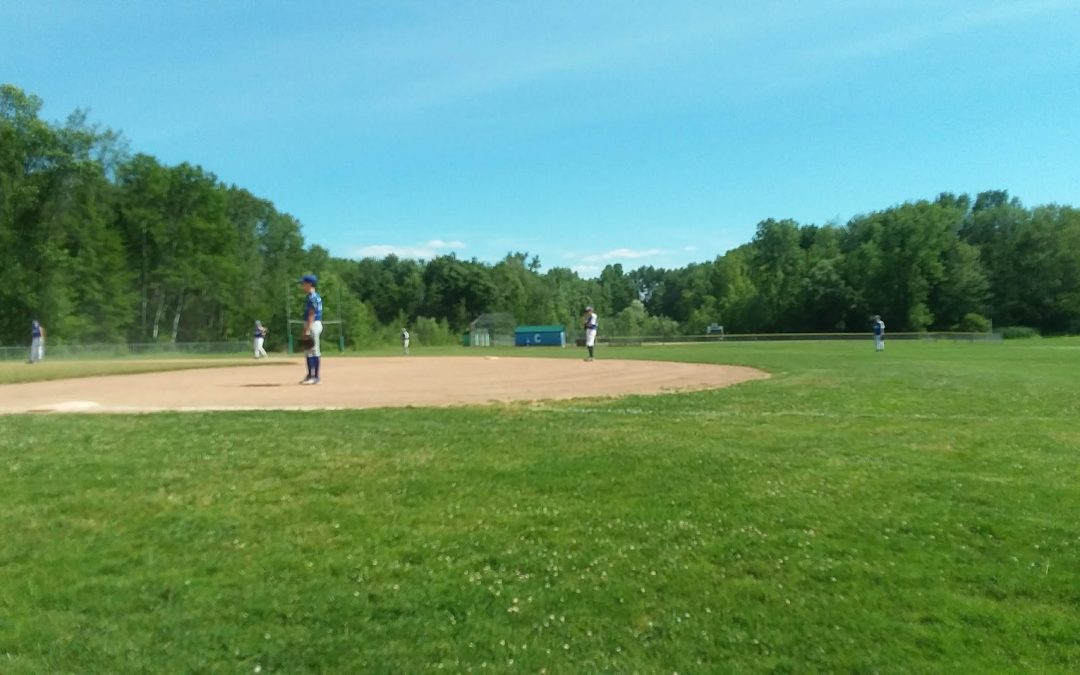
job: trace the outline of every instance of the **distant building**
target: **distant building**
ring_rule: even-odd
[[[515,346],[545,346],[566,347],[566,336],[565,327],[560,325],[550,325],[546,326],[518,326],[515,331]]]

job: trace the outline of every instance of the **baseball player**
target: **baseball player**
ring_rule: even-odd
[[[404,355],[409,355],[410,339],[410,334],[407,329],[403,327],[401,331],[401,337]]]
[[[585,319],[583,326],[585,334],[585,341],[588,352],[588,356],[586,361],[593,361],[595,355],[594,351],[598,325],[598,318],[592,306],[587,306],[584,312]]]
[[[881,315],[874,315],[872,324],[875,343],[875,351],[878,352],[884,351],[884,343],[885,325],[880,316]]]
[[[322,330],[323,303],[321,297],[316,290],[318,281],[315,275],[305,275],[299,281],[307,296],[303,312],[304,328],[303,336],[311,339],[311,346],[306,350],[307,370],[307,376],[299,383],[303,385],[314,385],[320,383],[320,362],[321,358],[320,343],[320,337]]]
[[[264,348],[264,343],[268,330],[263,326],[259,320],[255,320],[254,337],[254,358],[256,359],[269,357]]]
[[[45,329],[37,319],[33,319],[31,326],[31,343],[28,363],[33,364],[43,360],[44,353],[46,333]]]

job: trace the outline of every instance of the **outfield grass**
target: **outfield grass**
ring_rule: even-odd
[[[613,400],[441,410],[0,417],[0,672],[541,672],[1001,672],[1075,672],[1080,669],[1080,395],[1080,342],[1067,339],[998,344],[893,343],[879,356],[864,343],[770,343],[604,350],[610,356],[747,364],[768,369],[775,377],[721,391]]]
[[[138,357],[106,359],[76,360],[48,360],[31,365],[23,362],[0,361],[0,385],[100,376],[237,366],[248,366],[285,365],[287,361],[279,360],[256,361],[250,358],[238,358],[234,356],[204,357],[174,357],[151,359]]]

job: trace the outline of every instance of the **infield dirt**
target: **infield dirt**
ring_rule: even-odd
[[[419,406],[448,406],[661,393],[719,388],[769,376],[764,372],[747,367],[632,360],[603,360],[588,362],[566,359],[506,357],[402,357],[394,358],[324,358],[322,383],[313,387],[297,384],[304,371],[300,360],[270,362],[264,367],[231,367],[95,377],[0,386],[0,413],[55,412],[140,412],[200,410],[263,410],[350,409]]]

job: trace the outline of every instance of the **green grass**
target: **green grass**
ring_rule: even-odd
[[[720,391],[664,396],[445,410],[0,417],[0,672],[482,672],[1060,672],[1080,670],[1080,395],[1080,341],[1054,339],[1000,344],[892,343],[877,356],[863,343],[771,343],[605,350],[602,355],[746,364],[766,368],[774,378]]]
[[[158,360],[135,357],[120,359],[80,360],[49,360],[30,365],[23,362],[0,361],[0,385],[99,376],[237,366],[248,366],[285,365],[284,361],[274,359],[258,362],[248,358],[224,357],[171,357]]]

